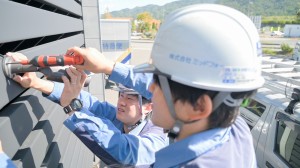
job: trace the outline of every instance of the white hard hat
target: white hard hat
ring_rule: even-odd
[[[112,90],[115,90],[120,92],[118,93],[123,93],[131,95],[137,95],[138,97],[138,101],[140,106],[140,110],[142,110],[141,108],[143,104],[142,95],[138,93],[138,92],[131,88],[125,87],[125,86],[121,84],[117,84],[117,86],[112,88]]]
[[[128,94],[133,95],[139,95],[139,93],[133,89],[132,88],[128,88],[121,84],[117,84],[117,86],[113,87],[112,90],[119,91],[119,92]]]
[[[252,21],[244,14],[234,9],[225,6],[212,4],[201,4],[191,6],[177,10],[168,16],[160,28],[155,40],[151,54],[152,64],[146,64],[135,67],[134,72],[152,72],[156,71],[166,75],[172,80],[185,85],[208,90],[232,92],[245,91],[256,89],[262,86],[264,82],[261,72],[261,59],[262,51],[258,33],[256,28]]]

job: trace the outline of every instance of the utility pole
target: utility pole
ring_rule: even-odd
[[[248,3],[248,15],[247,13],[248,17],[250,17],[251,13],[251,7],[253,3],[251,0],[249,0]]]
[[[165,10],[163,6],[162,11],[163,9],[163,15],[162,19],[164,20],[165,14]]]

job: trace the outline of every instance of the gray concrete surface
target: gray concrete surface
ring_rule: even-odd
[[[261,40],[262,44],[266,43],[279,44],[285,43],[289,45],[290,47],[294,47],[297,41],[300,41],[300,38],[293,38],[277,37],[265,36],[261,36]]]

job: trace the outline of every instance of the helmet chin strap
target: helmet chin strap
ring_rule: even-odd
[[[141,122],[140,119],[136,124],[127,126],[128,130],[131,130],[138,126]]]
[[[170,131],[169,129],[168,137],[175,139],[178,136],[183,125],[183,122],[178,119],[175,112],[174,105],[170,89],[169,84],[167,77],[160,75],[158,75],[159,80],[160,84],[161,87],[163,92],[166,99],[167,104],[172,117],[175,121],[175,123],[171,129]]]

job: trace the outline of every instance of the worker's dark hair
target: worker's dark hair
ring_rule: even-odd
[[[198,99],[200,97],[205,94],[209,96],[212,100],[219,92],[217,91],[213,91],[196,88],[181,84],[168,79],[169,84],[173,99],[173,102],[180,100],[184,102],[187,102],[194,106]],[[209,127],[211,128],[222,127],[224,128],[230,126],[235,120],[239,112],[239,107],[230,107],[223,103],[209,116]],[[232,98],[237,99],[243,98],[247,98],[251,96],[255,93],[256,93],[256,89],[252,91],[242,92],[235,92],[231,93]],[[158,81],[158,77],[155,73],[153,76],[153,81],[160,86],[159,79]]]
[[[150,103],[151,103],[151,99],[148,99],[142,96],[142,105],[144,105]],[[136,94],[129,94],[135,96],[137,99],[138,97],[138,95]],[[120,93],[119,91],[119,95],[120,97]]]
[[[231,107],[223,103],[209,116],[210,126],[211,128],[218,127],[227,127],[231,125],[232,125],[239,113],[239,108],[241,107]],[[257,90],[250,90],[252,91],[238,92],[233,92],[231,93],[231,97],[234,99],[245,99],[250,97],[255,94]]]
[[[142,96],[142,105],[144,105],[150,103],[151,103],[151,99],[146,99],[146,98]]]

